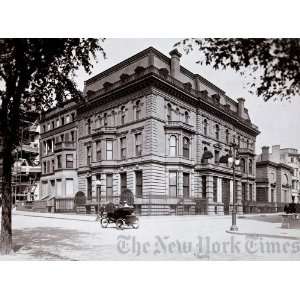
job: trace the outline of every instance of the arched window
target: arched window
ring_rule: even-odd
[[[188,124],[189,124],[189,114],[186,110],[185,115],[185,123]]]
[[[184,137],[183,140],[183,157],[187,159],[189,159],[190,146],[190,142],[188,138],[186,137]]]
[[[136,120],[140,120],[141,114],[141,110],[140,101],[139,99],[136,103],[136,112],[135,110],[136,114],[135,113]]]
[[[180,111],[178,107],[176,109],[176,115],[177,121],[180,121]]]
[[[252,175],[253,173],[253,166],[251,158],[249,161],[249,174]]]
[[[125,123],[125,118],[126,114],[125,110],[125,106],[122,106],[121,111],[121,125],[124,125]]]
[[[170,103],[168,103],[167,108],[167,120],[170,121],[172,120],[172,108]]]
[[[104,126],[107,126],[108,124],[108,122],[107,113],[104,113],[103,122],[104,120]]]
[[[115,111],[112,111],[111,115],[112,117],[112,125],[115,126],[116,126],[116,115]]]
[[[246,173],[246,165],[245,160],[246,159],[242,158],[240,160],[240,168],[242,173]]]
[[[101,126],[100,122],[101,118],[100,120],[100,115],[97,115],[96,118],[95,123],[95,127],[98,128]]]
[[[227,128],[225,134],[226,143],[229,144],[229,131]]]
[[[206,137],[208,134],[208,123],[206,119],[204,119],[203,124],[203,132]]]
[[[282,183],[282,185],[287,186],[289,181],[288,182],[288,178],[287,174],[283,174]]]
[[[215,129],[215,136],[217,140],[219,140],[220,134],[220,129],[218,124],[216,124]]]
[[[170,138],[170,146],[169,150],[171,158],[172,157],[176,157],[177,155],[177,139],[175,135],[171,135]]]

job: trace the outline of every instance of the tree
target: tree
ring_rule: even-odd
[[[1,254],[9,254],[12,250],[12,239],[11,216],[12,198],[11,189],[12,167],[14,160],[12,153],[18,143],[22,117],[26,115],[29,111],[41,112],[57,103],[58,105],[62,104],[64,100],[71,98],[82,100],[82,94],[77,88],[74,81],[75,71],[82,67],[86,72],[90,73],[92,68],[91,60],[96,58],[96,54],[100,51],[105,57],[105,53],[101,45],[104,39],[77,39],[0,39],[0,130],[3,137],[3,171],[2,194],[1,243],[0,248]]]
[[[250,93],[254,92],[265,101],[272,99],[288,100],[292,97],[300,94],[300,39],[252,39],[216,38],[212,39],[208,38],[198,39],[193,38],[181,40],[173,46],[175,47],[182,47],[187,54],[196,48],[201,52],[199,61],[197,63],[209,65],[216,69],[221,68],[225,69],[230,68],[244,75],[249,75],[247,85],[248,85]]]

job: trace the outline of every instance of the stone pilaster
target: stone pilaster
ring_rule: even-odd
[[[213,200],[213,176],[207,176],[206,183],[206,187],[207,205],[207,214],[210,215],[215,215],[215,208],[216,204]]]
[[[222,202],[223,202],[222,199],[222,178],[218,177],[217,182],[217,204],[218,202],[217,211],[218,215],[224,215],[224,206]]]

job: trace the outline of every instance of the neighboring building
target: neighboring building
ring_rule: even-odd
[[[171,58],[151,47],[86,81],[84,89],[85,103],[76,105],[72,102],[63,107],[50,110],[41,118],[41,125],[44,129],[41,136],[42,162],[43,171],[42,180],[42,196],[68,197],[65,192],[68,178],[73,178],[73,195],[78,190],[83,191],[87,198],[87,208],[98,203],[104,204],[110,201],[117,201],[123,189],[128,188],[134,193],[136,210],[142,214],[192,214],[197,213],[220,214],[229,213],[232,207],[233,191],[232,168],[219,163],[220,157],[227,154],[233,141],[239,144],[239,149],[242,165],[237,171],[237,199],[239,210],[252,211],[255,207],[256,192],[255,183],[255,143],[259,130],[252,122],[241,98],[237,102],[228,97],[225,92],[198,74],[194,74],[180,65],[181,54],[175,50],[170,52]],[[77,127],[78,135],[71,148],[56,150],[56,138],[61,143],[60,136],[68,131],[76,131]],[[61,116],[69,115],[73,112],[77,121],[57,127],[56,120]],[[70,174],[65,162],[67,154],[73,155],[73,167]],[[202,154],[211,152],[212,158],[204,159]],[[57,169],[58,155],[61,155],[62,165]],[[52,160],[56,161],[56,167],[47,169]],[[61,188],[56,185],[61,181]]]
[[[39,163],[39,132],[38,115],[36,112],[30,111],[26,113],[26,118],[22,118],[21,122],[22,124],[19,135],[20,139],[19,144],[13,152],[15,162],[12,169],[12,195],[13,203],[22,205],[26,202],[34,201],[39,199],[39,190],[41,169]],[[2,152],[3,150],[3,138],[0,134],[0,195],[2,188],[3,164]]]
[[[41,123],[40,152],[42,173],[41,178],[41,183],[40,200],[48,200],[48,203],[54,203],[53,199],[55,199],[57,208],[64,210],[73,209],[74,195],[78,191],[77,172],[77,133],[76,110],[76,102],[72,101],[68,101],[61,107],[57,107],[49,110],[41,116]]]
[[[40,129],[37,118],[36,121],[24,121],[23,120],[24,124],[21,130],[20,141],[20,145],[15,149],[14,154],[16,160],[13,167],[12,172],[12,184],[13,198],[15,203],[21,202],[22,203],[39,200],[39,193],[41,169],[39,158],[39,137]],[[37,116],[35,114],[35,119]]]
[[[264,211],[273,212],[282,211],[285,204],[292,201],[292,192],[293,168],[287,164],[285,160],[283,160],[280,154],[281,153],[280,146],[273,146],[271,154],[269,151],[269,147],[263,146],[261,154],[257,156],[256,167],[256,183],[257,205]]]
[[[274,146],[278,148],[276,149],[280,149],[280,154],[280,161],[288,165],[293,168],[292,178],[291,185],[292,190],[291,191],[291,201],[296,203],[300,203],[300,154],[299,154],[297,149],[289,148],[285,148],[281,149],[280,148],[280,146]]]

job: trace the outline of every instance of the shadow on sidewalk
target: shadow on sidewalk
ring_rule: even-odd
[[[88,236],[90,233],[83,233],[76,230],[66,229],[61,228],[57,227],[36,227],[34,228],[26,228],[19,230],[20,229],[13,230],[13,247],[16,254],[26,254],[31,256],[35,260],[73,260],[64,255],[67,252],[78,251],[82,251],[82,239]]]

